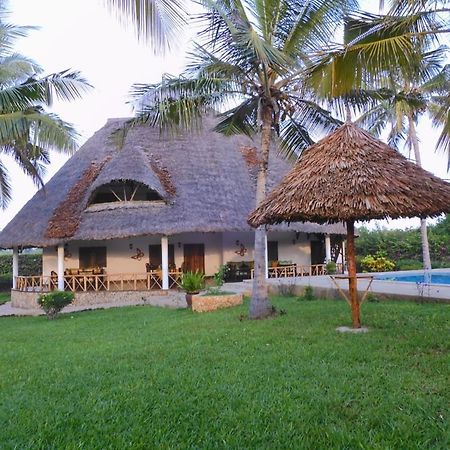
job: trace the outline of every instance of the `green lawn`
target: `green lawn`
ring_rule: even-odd
[[[0,305],[1,305],[9,301],[10,301],[10,292],[0,292]]]
[[[145,306],[77,313],[50,322],[44,317],[0,318],[0,449],[122,449],[126,448],[265,449],[449,449],[449,306],[405,303],[370,303],[363,306],[363,322],[372,329],[365,335],[337,334],[335,327],[349,323],[350,313],[345,302],[321,301],[309,302],[277,298],[273,303],[287,311],[286,315],[262,321],[238,320],[248,306],[201,315],[185,310],[168,310]]]

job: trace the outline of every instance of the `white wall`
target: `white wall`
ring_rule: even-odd
[[[180,268],[183,262],[183,244],[196,244],[203,243],[205,247],[205,271],[208,276],[215,273],[220,265],[230,261],[236,262],[253,260],[254,235],[250,232],[246,233],[231,232],[229,233],[187,233],[173,236],[169,236],[169,244],[174,244],[175,260],[176,267]],[[72,241],[67,244],[66,249],[65,268],[79,268],[78,247],[107,246],[107,273],[142,273],[146,271],[145,265],[149,260],[148,245],[160,245],[160,236],[147,236],[124,239],[97,241]],[[277,232],[268,234],[268,241],[278,241],[278,248],[279,260],[287,260],[299,264],[310,264],[310,243],[305,234],[301,233],[297,240],[295,232]],[[57,254],[56,247],[43,248],[43,275],[49,275],[52,270],[57,271]],[[136,254],[138,248],[145,254],[140,261],[130,257]],[[248,251],[242,256],[236,253],[240,248],[241,242]]]
[[[139,237],[115,240],[93,241],[72,241],[67,244],[66,251],[70,256],[65,258],[65,268],[79,268],[79,262],[78,247],[84,247],[107,246],[107,264],[106,269],[107,273],[144,273],[146,270],[145,264],[149,261],[148,245],[160,245],[161,240],[160,236],[147,236],[145,237]],[[176,266],[180,268],[183,262],[183,244],[188,243],[203,243],[205,246],[205,270],[207,275],[213,275],[222,263],[222,238],[220,233],[188,233],[174,236],[169,236],[169,244],[174,244],[175,262]],[[43,275],[49,275],[52,270],[57,271],[57,253],[55,247],[43,248]],[[136,254],[138,248],[145,254],[140,260],[134,259],[131,257]],[[132,243],[132,249],[129,248]]]
[[[292,261],[293,264],[300,264],[309,265],[311,260],[311,253],[310,242],[305,234],[303,233],[298,234],[298,239],[295,232],[268,232],[268,241],[278,241],[278,257],[280,261]]]

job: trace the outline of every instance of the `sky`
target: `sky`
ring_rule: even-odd
[[[162,57],[155,56],[150,48],[138,42],[132,31],[119,22],[105,6],[103,0],[9,0],[10,22],[19,25],[31,25],[40,27],[18,42],[15,50],[37,61],[46,74],[57,72],[67,69],[77,69],[94,87],[93,91],[83,95],[83,99],[67,103],[55,103],[52,109],[65,120],[73,124],[81,136],[79,143],[83,143],[111,117],[127,117],[133,114],[127,102],[129,90],[133,83],[150,83],[160,81],[164,73],[178,75],[186,64],[184,56],[189,36],[180,35],[179,47],[168,56]],[[37,188],[15,165],[12,160],[4,159],[12,177],[13,200],[7,210],[0,212],[0,229],[4,227],[34,194]],[[422,150],[424,167],[442,178],[450,178],[450,174],[446,170],[446,159],[433,151],[437,133],[427,121],[422,121],[418,129]],[[45,178],[46,182],[60,168],[69,156],[52,153],[52,163]],[[379,222],[383,226],[404,228],[419,225],[419,220]],[[379,1],[370,0],[371,9]]]

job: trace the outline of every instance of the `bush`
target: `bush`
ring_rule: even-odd
[[[309,301],[316,300],[315,293],[314,295],[314,290],[312,286],[308,285],[309,286],[306,286],[302,295],[300,298],[302,300]]]
[[[396,261],[396,268],[399,270],[419,270],[423,268],[423,263],[420,261],[412,259],[400,259]]]
[[[23,276],[31,276],[38,275],[42,273],[42,253],[24,253],[19,255],[19,274]],[[0,274],[12,274],[12,253],[0,255]]]
[[[329,261],[328,263],[327,261],[326,268],[327,274],[331,275],[336,273],[337,264],[333,261]]]
[[[205,277],[203,273],[197,271],[195,272],[188,272],[184,273],[182,278],[181,285],[182,289],[189,294],[193,294],[197,293],[204,288],[205,282]]]
[[[395,269],[395,263],[387,258],[382,252],[378,252],[374,255],[368,255],[361,259],[361,267],[364,272],[382,272],[391,271]]]
[[[50,320],[54,319],[61,310],[66,306],[72,303],[74,296],[74,292],[57,291],[49,293],[41,294],[38,299],[38,303],[46,313],[48,319]]]

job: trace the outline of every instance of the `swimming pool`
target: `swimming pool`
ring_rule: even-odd
[[[395,281],[402,282],[421,283],[425,282],[424,278],[424,274],[416,274],[412,275],[400,274],[396,275],[392,274],[393,275],[379,275],[375,277],[376,280]],[[450,285],[450,272],[446,273],[432,273],[431,278],[431,284],[439,284]]]

